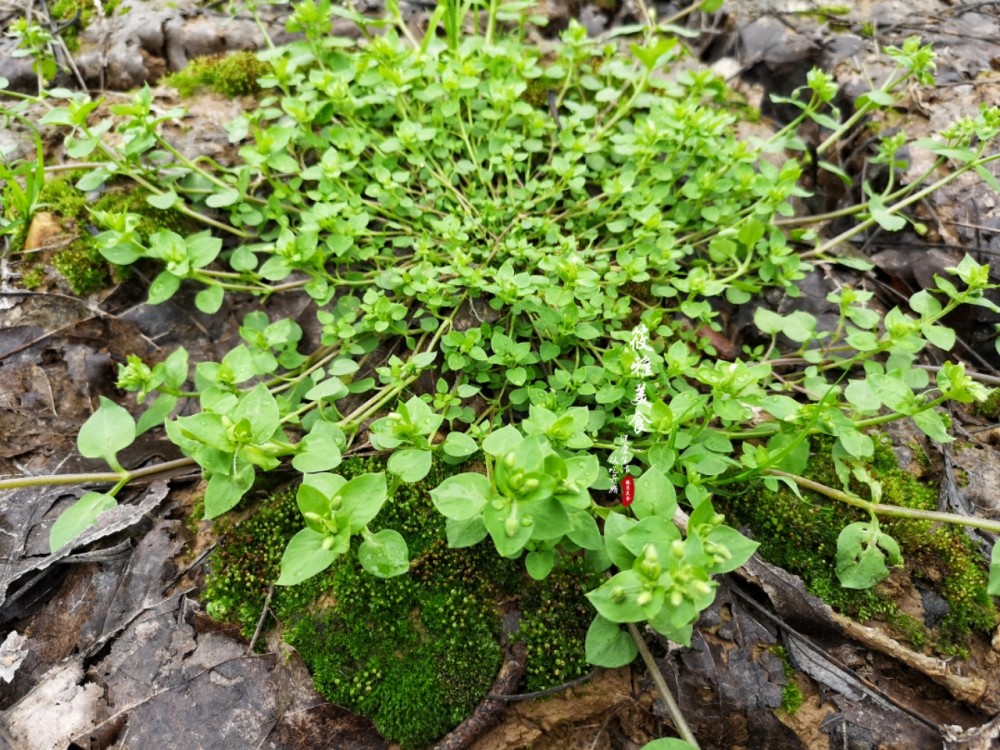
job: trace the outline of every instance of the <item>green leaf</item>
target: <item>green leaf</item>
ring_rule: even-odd
[[[181,279],[168,271],[163,271],[158,274],[150,285],[148,295],[148,303],[152,305],[160,304],[170,299],[177,291],[180,285]]]
[[[669,443],[662,442],[652,445],[647,453],[647,458],[651,466],[665,475],[673,466],[676,460],[677,452]]]
[[[342,462],[341,447],[344,442],[344,434],[334,423],[318,421],[313,426],[309,434],[305,436],[298,446],[298,453],[292,458],[292,464],[295,469],[303,473],[325,472],[335,468]]]
[[[992,547],[987,592],[991,596],[1000,596],[1000,540]]]
[[[661,738],[645,744],[639,750],[698,750],[695,746],[685,741],[674,738]]]
[[[551,571],[554,566],[555,560],[555,556],[552,550],[548,549],[544,550],[537,550],[529,552],[525,558],[525,566],[527,571],[532,578],[536,580],[544,580]]]
[[[280,424],[280,412],[277,402],[264,383],[259,383],[243,396],[231,416],[232,421],[238,424],[243,420],[247,420],[251,427],[252,443],[260,444],[269,440],[273,437]]]
[[[864,458],[872,456],[874,451],[874,443],[870,437],[853,428],[838,429],[837,436],[838,442],[849,455],[858,458]]]
[[[855,522],[844,528],[838,536],[836,562],[836,572],[842,586],[851,589],[868,589],[889,575],[886,563],[897,566],[903,562],[898,545],[892,537],[882,532],[876,522]]]
[[[619,541],[633,556],[639,556],[648,544],[664,548],[664,553],[672,541],[681,538],[681,533],[673,523],[671,517],[659,516],[651,516],[641,520],[620,536]]]
[[[508,425],[494,431],[483,440],[482,445],[484,451],[489,454],[495,457],[503,455],[512,450],[524,439],[520,432],[513,425]]]
[[[93,413],[81,427],[77,439],[78,450],[82,456],[89,458],[102,458],[116,471],[122,470],[117,459],[117,453],[132,443],[136,435],[136,424],[130,413],[122,407],[101,395],[99,409]]]
[[[517,514],[511,506],[496,508],[489,504],[484,508],[483,520],[497,550],[501,556],[509,558],[517,557],[531,537],[533,524],[525,522],[525,514]]]
[[[596,666],[608,668],[616,668],[628,665],[633,661],[638,653],[638,648],[630,635],[617,624],[597,614],[588,629],[585,642],[585,652],[587,661]]]
[[[222,244],[220,239],[212,236],[207,232],[200,232],[183,240],[189,260],[194,268],[202,268],[215,260],[221,250]]]
[[[212,285],[206,287],[197,293],[195,297],[195,305],[198,310],[205,314],[210,315],[215,314],[222,306],[224,299],[224,289],[220,286]]]
[[[349,391],[347,387],[339,377],[332,375],[323,380],[306,392],[304,398],[315,401],[324,400],[335,401],[348,395]]]
[[[756,542],[749,539],[735,529],[727,526],[717,526],[708,536],[706,541],[719,546],[727,550],[730,556],[729,558],[718,559],[709,567],[712,573],[725,573],[737,569],[749,560],[760,545]]]
[[[630,45],[630,49],[635,57],[641,61],[648,71],[652,72],[657,67],[663,57],[676,49],[678,43],[676,37],[660,38],[656,43],[645,47],[636,44]]]
[[[637,518],[642,518],[653,515],[659,515],[672,518],[677,507],[675,487],[664,474],[655,468],[650,467],[635,482],[635,496],[631,509]]]
[[[318,574],[330,566],[337,556],[331,549],[327,548],[327,536],[306,528],[296,533],[288,543],[280,562],[280,573],[276,585],[290,586],[298,584]]]
[[[136,436],[140,435],[152,428],[161,425],[177,404],[177,397],[171,394],[161,393],[149,405],[140,417],[136,426]]]
[[[446,518],[446,536],[449,547],[456,548],[469,547],[477,544],[489,535],[481,516],[477,515],[471,518],[463,520],[458,520],[450,518]]]
[[[627,531],[636,525],[637,521],[619,512],[611,512],[605,520],[604,531],[604,541],[608,556],[612,563],[622,570],[631,568],[636,556],[619,540]]]
[[[88,192],[96,190],[102,186],[111,178],[112,172],[104,167],[99,167],[86,173],[74,186],[79,190],[83,192]]]
[[[637,572],[631,569],[620,572],[593,591],[586,593],[587,597],[601,616],[615,623],[640,622],[647,618],[646,611],[635,601],[638,594],[643,591],[643,580]]]
[[[447,518],[462,521],[473,518],[479,514],[493,493],[492,487],[488,478],[482,474],[467,472],[449,477],[430,493],[435,508]]]
[[[809,440],[802,432],[790,433],[783,432],[773,436],[767,443],[767,450],[770,460],[778,459],[773,465],[774,467],[791,474],[801,474],[806,468],[810,454],[810,445]]]
[[[403,482],[411,483],[421,481],[429,472],[432,465],[432,451],[411,448],[396,451],[390,457],[387,463],[388,470],[400,477]]]
[[[844,391],[845,398],[863,414],[875,413],[881,408],[882,402],[872,389],[867,380],[850,380]]]
[[[943,326],[933,325],[927,325],[922,328],[921,331],[927,340],[933,345],[945,351],[950,351],[954,346],[956,342],[956,334],[954,330]]]
[[[159,194],[153,194],[147,195],[146,200],[149,204],[158,209],[165,210],[172,208],[178,201],[178,196],[174,191],[170,190]]]
[[[929,408],[912,415],[913,421],[921,431],[933,440],[939,443],[946,444],[954,441],[954,438],[948,434],[946,424],[941,414],[935,409]]]
[[[244,467],[244,477],[234,479],[224,474],[215,474],[209,479],[204,497],[205,504],[204,518],[208,520],[219,516],[236,506],[249,489],[246,485],[245,476],[246,468],[253,474],[253,466]]]
[[[358,559],[364,569],[371,574],[380,578],[389,578],[404,574],[409,571],[409,562],[407,545],[403,537],[397,532],[391,529],[385,529],[369,536],[363,541],[358,550]]]
[[[884,405],[891,409],[899,411],[904,410],[911,403],[913,396],[911,389],[897,377],[872,372],[867,375],[868,384]]]
[[[337,494],[342,502],[342,509],[351,518],[350,533],[355,533],[366,527],[369,522],[376,517],[387,499],[387,487],[385,474],[381,472],[363,474],[353,478],[343,485]],[[336,510],[336,503],[332,501],[332,505]]]
[[[470,456],[480,449],[476,441],[466,433],[452,431],[447,436],[441,446],[445,454],[457,458],[464,458]]]
[[[227,189],[222,189],[210,195],[206,199],[206,204],[211,207],[216,208],[228,206],[235,204],[241,199],[241,194],[236,188],[229,188]]]
[[[876,195],[872,195],[869,200],[868,207],[872,218],[884,229],[891,232],[902,230],[906,225],[906,220],[894,212],[890,212],[885,206],[881,196]]]
[[[50,551],[55,552],[90,527],[101,513],[117,506],[117,501],[110,495],[94,492],[87,492],[62,513],[50,529],[49,539]]]
[[[569,514],[569,518],[572,525],[572,529],[565,534],[573,543],[584,549],[591,550],[604,550],[604,540],[599,530],[595,519],[588,511],[578,511]]]

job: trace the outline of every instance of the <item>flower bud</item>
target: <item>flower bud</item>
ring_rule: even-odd
[[[707,581],[697,580],[691,583],[690,587],[696,594],[704,596],[710,594],[713,590],[711,586]]]
[[[512,538],[516,536],[520,528],[520,520],[516,514],[510,514],[505,521],[505,532],[508,537]]]
[[[327,551],[331,550],[333,546],[335,541],[335,537],[333,535],[329,535],[323,538],[322,544],[322,548]]]
[[[643,590],[636,598],[636,602],[640,607],[644,607],[649,605],[652,601],[653,597],[651,592],[647,590]]]

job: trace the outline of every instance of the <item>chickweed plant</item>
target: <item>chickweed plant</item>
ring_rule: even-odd
[[[154,366],[130,357],[117,382],[147,407],[138,420],[107,398],[79,434],[80,453],[108,461],[113,488],[84,495],[52,528],[52,549],[72,541],[136,474],[119,466],[116,454],[144,431],[164,425],[168,436],[204,472],[206,518],[234,509],[262,473],[287,464],[302,475],[297,497],[304,525],[285,550],[277,585],[298,585],[352,550],[375,577],[407,573],[407,543],[397,531],[367,528],[399,485],[424,479],[435,460],[465,467],[431,492],[453,547],[490,543],[502,557],[522,558],[531,577],[544,578],[563,555],[583,555],[608,578],[588,595],[595,611],[586,658],[603,667],[628,664],[637,655],[636,623],[687,645],[696,619],[716,595],[713,575],[737,569],[757,547],[713,509],[713,498],[757,482],[813,490],[863,509],[869,518],[843,530],[837,569],[844,586],[871,587],[901,562],[902,550],[878,525],[882,516],[932,518],[1000,532],[999,522],[883,505],[863,462],[874,452],[868,429],[909,418],[935,442],[951,441],[943,405],[981,400],[988,392],[958,363],[945,363],[932,375],[918,363],[927,347],[951,351],[956,335],[942,321],[963,304],[988,307],[988,269],[967,258],[885,317],[869,306],[871,293],[845,286],[830,296],[841,312],[835,330],[822,330],[813,315],[755,310],[758,343],[727,362],[711,346],[721,310],[751,303],[765,287],[791,294],[813,263],[832,262],[840,243],[876,225],[895,231],[909,223],[904,208],[973,169],[998,188],[985,166],[1000,128],[1000,109],[987,109],[916,145],[937,155],[921,182],[864,187],[868,200],[838,214],[857,218],[850,232],[823,241],[809,227],[821,217],[794,218],[804,164],[823,155],[875,110],[892,107],[907,86],[932,83],[933,52],[914,38],[886,51],[897,67],[844,118],[832,105],[837,85],[819,69],[790,100],[801,114],[764,142],[739,140],[725,84],[708,70],[670,68],[687,54],[667,23],[620,30],[612,39],[593,39],[574,22],[546,52],[527,42],[517,23],[528,11],[523,3],[441,3],[422,38],[414,38],[392,2],[387,22],[371,20],[323,0],[302,0],[287,22],[300,39],[259,53],[268,66],[258,106],[227,125],[241,162],[231,167],[183,156],[160,131],[182,111],[156,108],[148,87],[99,118],[100,101],[64,89],[7,98],[8,117],[39,103],[49,108],[40,125],[64,130],[66,154],[90,165],[77,187],[92,192],[113,181],[138,185],[155,207],[179,210],[205,227],[194,234],[137,232],[137,215],[94,212],[100,251],[113,264],[155,267],[148,302],[158,304],[189,288],[203,313],[218,312],[228,295],[308,294],[322,333],[318,348],[305,352],[300,325],[256,310],[242,322],[242,342],[217,362],[190,363],[182,347]],[[802,477],[815,435],[828,435],[843,488],[824,487]],[[345,453],[369,446],[388,455],[387,469],[346,480],[335,472]],[[795,134],[807,119],[822,125],[827,139],[810,152]],[[347,15],[360,25],[358,41],[329,35],[332,17]],[[885,164],[896,165],[904,140],[888,136],[879,147]],[[847,491],[852,477],[871,487],[869,500]],[[1000,594],[1000,561],[994,557],[989,591]],[[193,399],[193,415],[171,416]],[[778,167],[764,156],[790,153]]]

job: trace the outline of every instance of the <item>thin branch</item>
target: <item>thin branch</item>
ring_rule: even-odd
[[[634,623],[626,623],[628,630],[660,694],[676,730],[682,739],[690,744],[695,748],[699,748],[697,741],[685,720],[665,681],[658,665],[654,659],[637,627]]]

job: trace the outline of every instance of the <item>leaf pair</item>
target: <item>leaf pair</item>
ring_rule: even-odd
[[[277,585],[296,585],[320,573],[349,550],[352,537],[359,533],[363,539],[358,551],[359,562],[368,572],[378,577],[387,578],[403,574],[409,570],[407,543],[397,531],[386,529],[372,534],[366,527],[379,512],[387,499],[386,475],[380,472],[364,474],[349,480],[334,474],[312,474],[306,477],[297,492],[297,503],[307,525],[289,541],[281,560]]]

